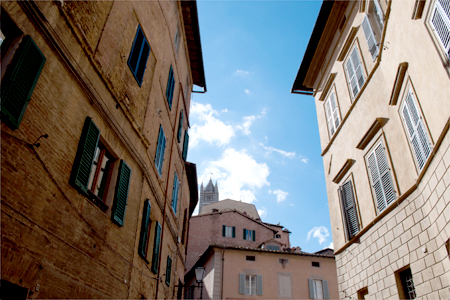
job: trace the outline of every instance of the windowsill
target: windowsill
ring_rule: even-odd
[[[109,208],[102,200],[89,190],[88,189],[88,194],[87,198],[96,206],[103,212],[105,213],[108,209]]]

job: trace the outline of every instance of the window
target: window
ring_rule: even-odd
[[[275,234],[275,238],[277,239],[281,239],[281,235],[279,234]]]
[[[175,86],[175,82],[173,68],[171,64],[170,68],[167,86],[166,89],[166,96],[169,106],[170,110],[172,106],[173,95]]]
[[[187,129],[185,132],[183,148],[182,157],[184,161],[186,161],[188,149],[189,137],[188,132],[187,134]]]
[[[359,92],[364,84],[365,80],[363,70],[359,53],[358,48],[355,46],[352,51],[345,64],[345,71],[351,94],[353,100]]]
[[[366,38],[366,42],[368,43],[369,52],[371,53],[372,59],[373,60],[375,60],[378,54],[379,50],[377,43],[375,39],[375,35],[371,25],[370,24],[369,19],[366,15],[362,23],[362,27]]]
[[[279,273],[278,271],[277,275],[278,279],[278,292],[279,298],[284,299],[292,299],[292,278],[291,274],[287,273]]]
[[[448,58],[450,59],[450,4],[448,0],[436,0],[434,6],[430,22],[433,29],[440,43]]]
[[[223,225],[222,228],[222,236],[226,237],[230,237],[235,238],[235,228],[234,226],[230,227],[232,226],[227,226]]]
[[[246,261],[255,261],[256,259],[256,257],[254,256],[246,256]]]
[[[255,241],[255,232],[256,231],[252,230],[243,229],[243,239],[246,240],[250,240]]]
[[[177,135],[177,139],[180,144],[182,131],[183,125],[183,110],[181,110],[180,114],[178,130]]]
[[[24,36],[20,42],[21,33],[18,29],[15,31],[8,28],[8,26],[13,26],[13,28],[17,28],[13,22],[8,18],[2,10],[2,27],[5,38],[1,48],[2,60],[2,69],[1,90],[1,111],[2,119],[10,128],[14,130],[18,128],[24,115],[44,65],[46,59],[29,34]],[[16,44],[19,44],[18,49],[14,51]]]
[[[155,231],[153,253],[151,271],[156,274],[157,274],[159,265],[160,247],[161,233],[161,225],[158,221],[156,222]]]
[[[2,300],[3,299],[24,299],[24,300],[28,298],[28,289],[25,288],[12,283],[5,280],[1,279],[0,283]]]
[[[398,291],[401,299],[415,299],[416,295],[415,288],[411,271],[409,267],[405,269],[396,273]]]
[[[369,288],[365,287],[361,289],[357,292],[357,299],[360,300],[364,300],[366,296],[367,294],[368,296],[368,289]]]
[[[280,250],[280,246],[279,245],[267,244],[266,245],[266,249],[269,250],[273,250],[277,251]]]
[[[178,56],[178,52],[180,41],[180,37],[179,28],[177,24],[177,27],[174,40],[175,51],[177,56]]]
[[[390,204],[396,199],[395,191],[391,175],[385,148],[381,141],[375,145],[374,149],[369,152],[367,158],[366,156],[366,161],[374,198],[375,198],[377,204],[378,212],[381,212]]]
[[[312,267],[320,267],[320,262],[311,262]]]
[[[309,280],[309,286],[310,298],[313,299],[329,299],[328,282],[325,280],[309,279]]]
[[[170,285],[171,277],[171,270],[172,260],[170,256],[168,256],[167,259],[166,274],[165,283],[168,285]]]
[[[450,257],[450,239],[448,239],[445,243],[445,247],[447,251],[448,256]]]
[[[138,253],[148,264],[147,256],[148,248],[148,244],[150,229],[150,216],[151,208],[150,201],[147,199],[144,204],[144,206],[141,225],[141,230],[139,244]]]
[[[165,151],[166,141],[163,129],[161,125],[160,124],[160,128],[158,138],[156,154],[155,159],[155,165],[157,169],[160,176],[161,176],[162,172]]]
[[[108,187],[110,183],[111,166],[113,159],[99,140],[100,136],[100,131],[90,117],[87,117],[84,125],[70,179],[70,183],[82,194],[86,196],[95,204],[104,211],[108,208],[105,202],[106,200]],[[116,183],[111,216],[112,221],[118,225],[123,226],[124,221],[131,175],[131,170],[127,164],[121,159]]]
[[[262,275],[257,275],[240,273],[239,276],[239,293],[241,294],[256,295],[262,295],[263,293],[263,284]]]
[[[402,118],[408,138],[409,142],[412,147],[412,151],[419,171],[422,169],[431,153],[432,148],[429,136],[428,137],[427,131],[414,94],[411,87],[409,87],[406,97],[402,104],[401,108],[401,112]]]
[[[360,229],[359,226],[357,211],[354,192],[353,187],[352,180],[349,180],[339,187],[339,194],[341,202],[342,212],[343,210],[344,225],[346,228],[346,233],[347,239],[350,239],[358,233]]]
[[[176,214],[177,210],[178,195],[179,187],[180,183],[177,176],[177,174],[175,171],[174,180],[173,192],[172,199],[172,208],[175,214]]]
[[[325,110],[327,122],[330,138],[333,136],[337,129],[340,123],[340,119],[339,112],[336,99],[336,95],[334,91],[332,91],[327,99],[324,104],[325,106]]]
[[[150,53],[150,46],[139,24],[128,61],[128,65],[134,76],[140,87],[141,86],[148,57]]]

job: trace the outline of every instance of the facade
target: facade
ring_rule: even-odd
[[[336,259],[340,298],[375,299],[450,299],[450,187],[450,136],[449,132],[450,117],[450,2],[445,0],[415,1],[362,0],[358,1],[324,1],[291,92],[314,96],[316,105]]]
[[[326,255],[277,251],[255,248],[215,245],[211,244],[186,276],[185,299],[192,299],[220,299],[338,299],[338,294],[336,267],[334,255]],[[202,285],[198,288],[195,279],[194,269],[198,267],[205,267],[205,273]]]
[[[203,182],[201,185],[200,192],[199,211],[201,211],[202,207],[209,204],[214,203],[219,201],[219,194],[217,181],[215,185],[213,184],[211,178],[205,188],[203,188]]]
[[[175,286],[184,282],[188,221],[198,200],[196,166],[187,161],[190,95],[194,85],[206,89],[196,5],[196,1],[32,1],[28,2],[2,1],[1,6],[2,37],[1,110],[2,125],[1,146],[1,276],[2,296],[14,295],[14,299],[37,298],[143,298],[177,298]]]

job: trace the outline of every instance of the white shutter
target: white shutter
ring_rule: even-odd
[[[354,47],[345,65],[346,67],[347,75],[350,86],[352,93],[352,98],[355,98],[358,93],[361,89],[364,84],[365,80],[363,71],[361,61],[359,56],[357,47]]]
[[[333,91],[328,98],[325,103],[325,109],[328,127],[330,137],[332,137],[336,131],[337,127],[339,126],[340,122],[339,114],[337,104],[335,92]]]
[[[310,299],[314,299],[315,297],[315,287],[313,279],[309,278],[308,280],[309,288],[309,293]]]
[[[239,294],[244,294],[245,280],[245,275],[244,273],[240,273],[239,276]]]
[[[407,96],[403,104],[402,113],[403,120],[405,124],[407,131],[407,135],[410,142],[412,146],[414,154],[419,170],[421,170],[425,164],[426,161],[431,153],[431,145],[430,140],[427,133],[426,134],[425,126],[421,117],[415,101],[414,96],[411,89],[409,89]]]
[[[347,181],[340,189],[341,199],[343,204],[346,221],[346,225],[349,237],[350,238],[356,235],[359,231],[359,224],[357,216],[357,212],[353,189],[352,185],[352,181]]]
[[[367,160],[371,181],[371,183],[379,212],[383,211],[387,206],[395,200],[395,192],[393,183],[391,178],[390,171],[386,155],[385,154],[385,150],[381,141],[369,155]]]
[[[450,0],[436,0],[433,15],[431,21],[432,26],[443,47],[449,58],[450,58]]]
[[[375,60],[378,54],[378,48],[373,31],[368,18],[367,15],[366,15],[362,23],[362,25],[368,45],[368,47],[372,57],[372,60]]]

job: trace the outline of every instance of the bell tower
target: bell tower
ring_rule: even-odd
[[[200,193],[199,212],[201,211],[202,206],[219,201],[219,193],[217,183],[214,185],[211,179],[208,183],[204,189],[203,186],[203,182],[201,185]]]

